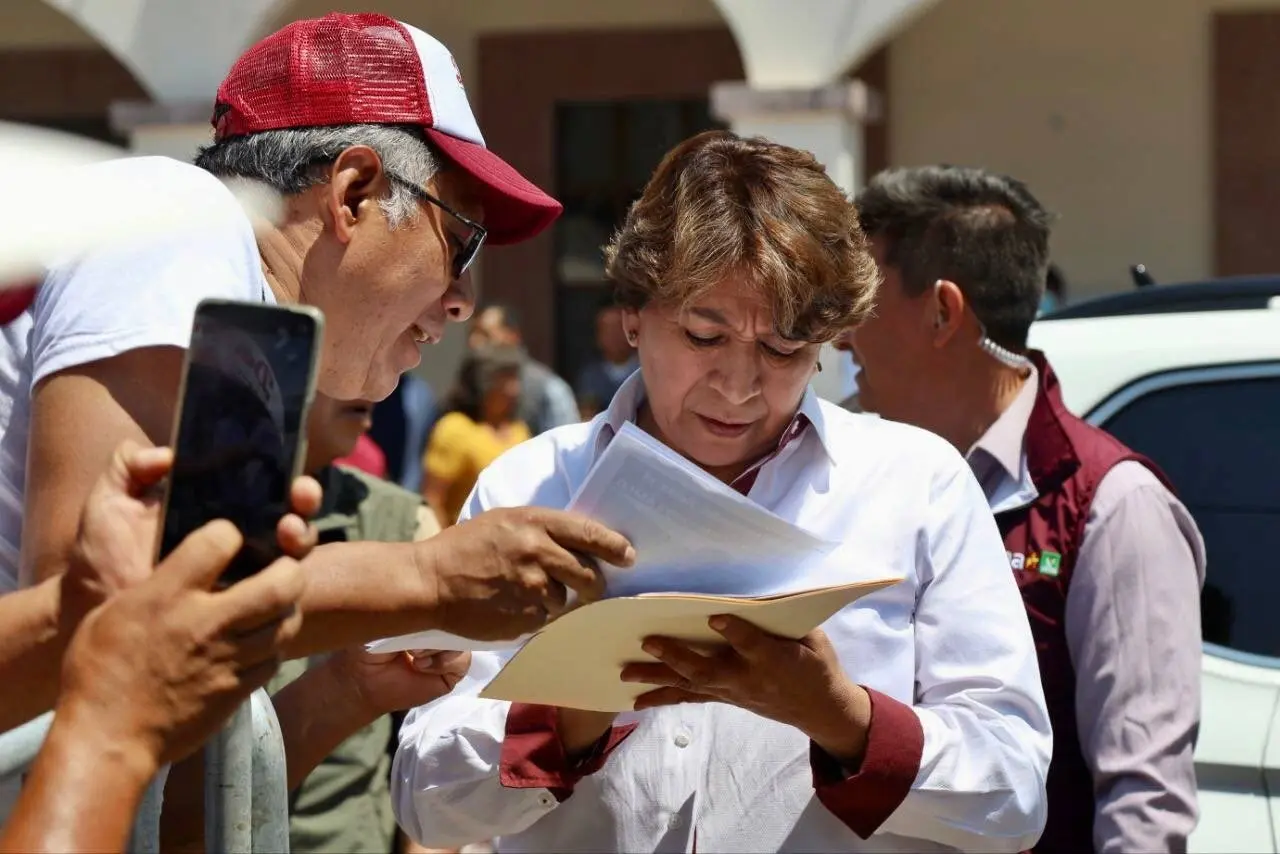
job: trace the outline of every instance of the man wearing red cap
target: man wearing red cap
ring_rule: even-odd
[[[183,359],[197,302],[209,298],[315,305],[327,316],[318,387],[331,398],[380,400],[419,359],[420,344],[439,340],[447,321],[465,321],[474,308],[467,271],[483,243],[511,243],[535,236],[556,218],[561,207],[485,147],[448,49],[429,35],[384,16],[336,14],[291,24],[248,50],[235,64],[217,93],[213,140],[193,165],[155,156],[94,164],[128,186],[189,190],[219,223],[91,253],[51,267],[22,323],[31,331],[0,340],[0,363],[17,367],[0,389],[0,591],[62,573],[68,564],[80,507],[119,442],[169,443]],[[307,556],[306,626],[288,650],[296,656],[430,627],[480,638],[513,637],[536,628],[562,607],[566,586],[597,596],[602,582],[572,554],[591,554],[615,564],[631,562],[631,549],[622,537],[574,514],[525,509],[484,516],[420,544],[326,544]],[[252,223],[224,182],[244,178],[280,192],[285,210],[277,223]]]

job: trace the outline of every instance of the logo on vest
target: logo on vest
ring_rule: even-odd
[[[1024,553],[1008,551],[1007,553],[1011,568],[1016,571],[1038,571],[1042,576],[1055,577],[1059,575],[1061,566],[1061,557],[1060,553],[1049,551]]]

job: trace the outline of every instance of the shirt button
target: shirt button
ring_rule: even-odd
[[[685,733],[678,733],[673,740],[675,745],[679,748],[686,748],[690,743],[690,737]]]
[[[668,823],[670,828],[680,828],[683,823],[683,817],[679,814],[673,814],[669,819]]]
[[[539,801],[542,806],[549,808],[554,806],[556,802],[554,796],[544,793],[539,797]]]

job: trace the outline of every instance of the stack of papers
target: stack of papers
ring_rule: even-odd
[[[603,452],[567,508],[591,517],[628,537],[638,556],[632,568],[601,565],[606,581],[606,599],[570,611],[531,636],[488,644],[433,630],[375,642],[368,649],[383,652],[411,649],[518,650],[482,692],[483,697],[607,711],[626,710],[645,687],[619,682],[618,673],[624,663],[650,658],[639,649],[644,636],[663,635],[699,642],[723,641],[706,624],[715,614],[737,614],[779,636],[801,638],[855,599],[900,580],[889,578],[832,587],[816,585],[816,569],[837,544],[825,541],[767,511],[630,424],[625,424]]]
[[[657,592],[697,593],[745,597],[770,595],[804,588],[805,573],[836,547],[764,509],[628,422],[614,437],[573,498],[569,509],[590,517],[627,536],[637,551],[637,562],[628,569],[602,564],[609,598]]]

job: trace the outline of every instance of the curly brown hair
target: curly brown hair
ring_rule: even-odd
[[[810,153],[757,138],[744,138],[726,131],[708,131],[682,142],[666,155],[605,250],[606,270],[621,305],[638,309],[651,302],[684,308],[732,276],[742,276],[771,307],[779,336],[796,341],[825,342],[869,315],[880,279],[854,205]]]

